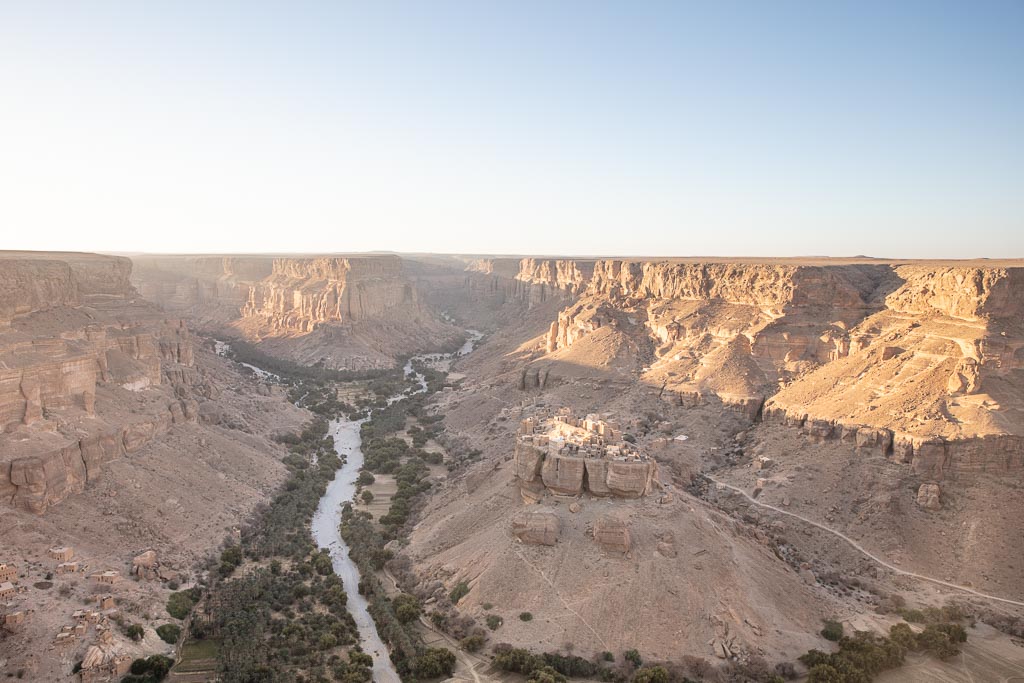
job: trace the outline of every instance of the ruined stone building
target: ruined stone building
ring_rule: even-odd
[[[657,464],[650,457],[622,438],[622,433],[616,424],[594,415],[576,419],[566,407],[555,413],[543,407],[521,421],[514,452],[514,469],[523,499],[528,503],[537,502],[545,493],[572,496],[586,492],[592,495],[634,498],[647,495],[659,484]]]
[[[5,582],[9,582],[16,583],[18,580],[17,575],[17,571],[14,565],[6,563],[0,563],[0,583]]]
[[[59,562],[62,563],[68,562],[72,560],[74,556],[74,548],[67,546],[56,546],[49,548],[48,553],[50,558]]]

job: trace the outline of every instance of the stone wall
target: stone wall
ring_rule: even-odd
[[[553,455],[522,440],[516,440],[513,459],[514,474],[525,502],[536,502],[546,493],[567,496],[576,496],[585,492],[595,496],[609,496],[627,498],[636,498],[649,494],[658,483],[658,468],[656,462],[626,462],[607,459],[587,458]]]

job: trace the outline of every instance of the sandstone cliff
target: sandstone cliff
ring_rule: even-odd
[[[272,274],[250,287],[248,298],[241,311],[243,317],[253,319],[268,335],[309,333],[324,323],[341,323],[385,318],[399,308],[416,308],[417,292],[404,277],[398,256],[383,256],[299,259],[289,258],[274,259]]]
[[[396,357],[454,343],[460,331],[441,321],[434,310],[422,302],[416,284],[405,273],[403,260],[393,254],[336,256],[144,256],[135,258],[140,267],[134,279],[140,291],[171,311],[178,312],[211,333],[259,342],[263,351],[299,363],[354,370],[392,366]]]
[[[567,299],[582,292],[593,277],[594,262],[574,259],[507,258],[483,258],[470,261],[466,267],[466,286],[480,294],[500,297],[501,300],[520,301],[531,307],[541,304],[551,299]]]
[[[6,326],[17,316],[63,306],[75,306],[100,297],[110,296],[123,298],[133,294],[129,281],[131,263],[127,258],[90,254],[66,253],[0,252],[0,326]]]
[[[135,450],[176,423],[197,419],[198,406],[189,387],[195,379],[193,342],[190,332],[180,320],[167,320],[148,305],[133,300],[135,293],[129,282],[131,262],[122,258],[80,254],[0,254],[0,281],[12,303],[6,328],[0,329],[0,501],[39,513],[99,477],[103,463]],[[126,400],[137,405],[125,411]]]
[[[863,441],[936,476],[962,470],[1021,468],[1024,457],[1024,296],[1024,268],[1011,263],[892,263],[869,260],[755,260],[585,261],[575,268],[564,260],[540,269],[533,259],[483,261],[470,267],[512,288],[536,282],[557,283],[567,305],[550,324],[522,376],[546,376],[547,382],[519,383],[521,390],[550,384],[552,377],[594,375],[658,386],[664,400],[685,405],[720,402],[756,419],[759,414],[797,426],[815,438],[854,438],[860,430]]]

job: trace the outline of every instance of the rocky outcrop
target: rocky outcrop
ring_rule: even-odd
[[[848,439],[860,449],[891,454],[925,476],[937,479],[957,471],[999,471],[1021,467],[1024,422],[1011,417],[1024,410],[1024,268],[1000,265],[902,264],[873,261],[783,261],[596,261],[589,282],[551,324],[540,347],[546,355],[528,366],[526,373],[555,372],[610,368],[659,387],[662,400],[687,407],[715,402],[755,420],[761,415],[797,426],[812,440]],[[611,361],[607,356],[613,349],[626,349],[636,356]]]
[[[924,483],[919,488],[917,493],[916,502],[921,508],[932,511],[941,509],[941,491],[940,486],[936,483]]]
[[[487,258],[470,261],[466,267],[467,278],[466,283],[467,287],[482,294],[497,298],[502,301],[519,301],[530,308],[551,300],[566,300],[583,292],[592,278],[594,261],[573,259],[503,258]]]
[[[8,325],[16,317],[54,308],[78,306],[100,297],[114,297],[123,298],[131,295],[133,291],[129,281],[131,261],[121,257],[71,253],[0,252],[0,326]]]
[[[918,315],[939,314],[966,321],[1024,317],[1024,299],[1020,296],[1024,288],[1024,268],[990,268],[957,266],[931,267],[909,265],[895,268],[904,284],[886,298],[885,303],[889,310]]]
[[[520,542],[528,544],[552,546],[557,543],[560,531],[560,522],[558,517],[552,513],[542,512],[535,512],[531,513],[522,513],[516,516],[512,523],[512,533]]]
[[[516,440],[513,458],[514,474],[525,503],[537,502],[546,493],[565,496],[576,496],[586,493],[599,497],[610,496],[626,498],[635,498],[650,494],[658,482],[658,467],[654,461],[630,462],[605,459],[553,455],[522,440]]]
[[[396,309],[405,305],[416,306],[417,294],[411,283],[405,279],[399,256],[382,256],[299,259],[291,258],[274,258],[272,275],[250,286],[248,298],[242,309],[242,317],[256,319],[267,334],[307,333],[324,323],[377,319],[386,317]]]
[[[601,516],[594,524],[593,533],[595,541],[607,552],[622,554],[628,553],[632,547],[632,540],[627,523],[620,517],[612,514]]]
[[[251,286],[272,274],[273,256],[224,256],[156,255],[133,257],[134,266],[132,280],[142,296],[172,311],[187,312],[202,320],[226,323],[237,318],[248,299]]]
[[[74,440],[67,440],[53,433],[37,435],[8,455],[14,456],[0,463],[0,502],[35,513],[42,513],[50,506],[58,503],[70,495],[81,492],[87,484],[99,480],[102,476],[104,464],[136,451],[168,431],[172,425],[196,421],[199,406],[193,398],[168,403],[166,411],[152,418],[139,420]],[[18,456],[24,450],[31,450],[34,454]]]
[[[84,254],[0,254],[0,282],[13,303],[13,314],[0,331],[0,502],[39,513],[99,478],[105,463],[136,450],[176,424],[196,420],[199,407],[189,388],[195,379],[193,337],[182,321],[165,319],[149,305],[136,302],[129,280],[131,262],[127,259]],[[117,396],[130,400],[131,407],[101,404]],[[136,401],[134,392],[156,391]]]

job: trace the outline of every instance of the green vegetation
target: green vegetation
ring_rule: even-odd
[[[138,624],[128,622],[120,623],[120,630],[125,636],[136,642],[141,641],[145,634],[144,627]]]
[[[843,625],[839,622],[832,620],[826,620],[824,623],[824,627],[820,633],[823,638],[830,641],[836,642],[840,640],[844,633]]]
[[[838,638],[839,651],[831,653],[812,650],[798,658],[809,669],[807,683],[860,683],[868,681],[882,671],[898,667],[902,664],[907,651],[921,651],[942,659],[959,654],[959,643],[966,642],[967,634],[961,625],[953,623],[937,623],[928,625],[921,633],[915,634],[907,624],[897,624],[891,627],[888,637],[864,631],[855,631],[851,637],[842,636]]]
[[[632,663],[636,667],[640,667],[642,663],[642,659],[637,649],[631,649],[624,652],[623,657],[626,661]]]
[[[160,626],[156,629],[157,635],[165,642],[171,644],[175,644],[179,639],[181,632],[181,627],[175,624],[168,623]]]
[[[370,504],[374,500],[374,496],[372,492],[368,490],[363,490],[361,494],[361,498],[365,504]]]
[[[467,582],[463,581],[457,584],[451,591],[449,595],[449,598],[452,604],[456,604],[471,591]]]
[[[218,640],[211,638],[203,640],[188,640],[182,645],[180,659],[175,668],[176,672],[186,673],[195,672],[210,672],[211,676],[216,673],[220,644]]]
[[[421,613],[421,607],[418,599],[411,595],[406,594],[402,594],[395,597],[392,602],[397,618],[403,623],[409,623],[418,619]]]
[[[297,363],[263,353],[254,344],[240,340],[230,340],[231,351],[227,355],[237,361],[251,364],[278,375],[287,377],[289,381],[309,380],[322,382],[327,381],[342,382],[400,376],[401,372],[400,368],[392,369],[376,369],[357,371],[328,369],[321,363],[310,366]]]
[[[412,661],[411,672],[417,678],[450,677],[454,670],[456,657],[452,652],[444,648],[428,648]]]
[[[220,557],[220,564],[218,568],[218,573],[223,577],[230,576],[238,566],[240,566],[244,558],[241,547],[236,545],[231,545],[223,550]]]
[[[522,612],[519,616],[519,620],[526,622],[532,621],[533,617],[532,613],[528,612]]]
[[[528,683],[565,683],[567,678],[550,666],[545,666],[531,672],[527,679]]]
[[[489,614],[486,618],[486,623],[488,627],[493,631],[498,629],[502,625],[503,621],[502,617],[498,615],[494,614]]]
[[[481,635],[477,634],[463,638],[460,642],[461,647],[468,652],[476,652],[480,650],[485,643],[485,638]]]
[[[169,596],[166,607],[168,614],[173,617],[180,620],[185,620],[195,604],[202,596],[202,591],[198,587],[186,590],[173,593]]]
[[[184,645],[183,653],[195,653],[197,643],[216,642],[208,654],[217,658],[221,680],[225,683],[294,680],[293,673],[300,671],[316,680],[328,680],[328,676],[351,683],[361,683],[370,679],[370,669],[356,661],[343,661],[335,649],[357,643],[357,628],[347,609],[347,598],[341,580],[333,572],[330,554],[317,548],[310,537],[308,526],[319,501],[342,462],[334,450],[326,419],[316,418],[295,438],[284,439],[291,445],[284,461],[290,475],[269,505],[259,508],[255,520],[242,530],[240,543],[227,546],[220,556],[203,618],[192,619],[193,639]],[[188,611],[201,596],[195,592],[174,593],[167,607],[172,616]],[[247,559],[256,564],[239,577],[235,570]]]
[[[157,654],[144,658],[137,659],[132,662],[129,675],[121,679],[121,683],[157,683],[165,679],[173,664],[174,660],[166,656]]]
[[[633,683],[669,683],[669,673],[663,666],[655,666],[653,667],[647,667],[639,669],[634,675],[633,679]]]
[[[530,678],[535,672],[549,669],[563,677],[582,677],[591,678],[601,676],[607,677],[611,672],[600,665],[578,656],[547,653],[536,655],[524,649],[511,647],[505,643],[494,647],[495,654],[494,664],[498,669],[522,674]],[[544,672],[545,676],[554,675],[550,672]]]

